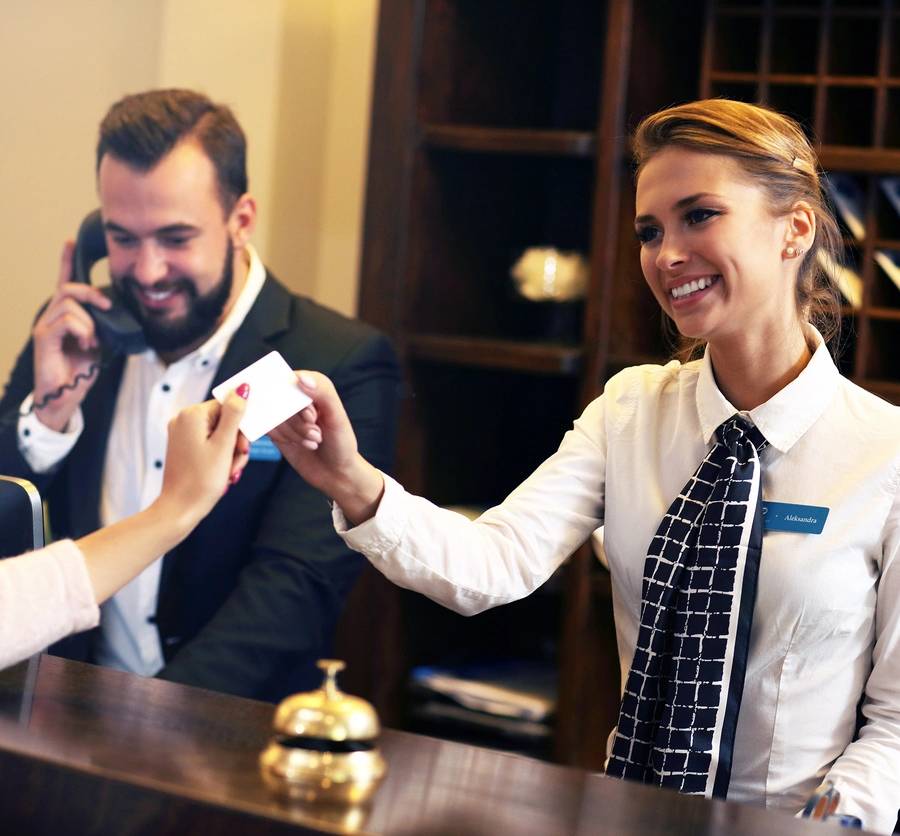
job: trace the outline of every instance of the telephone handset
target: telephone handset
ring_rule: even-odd
[[[84,306],[94,321],[98,338],[103,348],[109,352],[129,354],[140,353],[148,347],[141,325],[129,310],[123,305],[115,288],[109,286],[101,288],[101,292],[112,300],[113,304],[109,310],[102,310],[91,305]],[[94,210],[85,217],[79,228],[73,258],[73,281],[90,284],[90,270],[94,263],[108,255],[100,210]]]

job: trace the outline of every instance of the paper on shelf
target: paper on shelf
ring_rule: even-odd
[[[829,173],[825,180],[839,216],[855,239],[859,241],[863,241],[865,236],[864,215],[864,194],[856,179],[850,175],[839,173]]]
[[[883,191],[892,205],[896,213],[900,216],[900,177],[882,177],[879,182]]]
[[[423,666],[413,669],[411,676],[415,684],[434,693],[442,695],[469,709],[499,716],[539,721],[546,719],[554,712],[556,673],[552,667],[510,663],[503,663],[495,666],[484,665],[456,670]]]
[[[537,740],[548,738],[551,733],[551,727],[543,722],[485,714],[452,703],[429,701],[414,707],[413,711],[416,717],[426,720],[442,722],[450,721],[514,737],[528,738]]]
[[[875,261],[900,291],[900,252],[893,250],[876,250],[873,255]]]

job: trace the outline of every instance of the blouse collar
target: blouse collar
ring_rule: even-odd
[[[840,375],[819,332],[813,329],[817,346],[809,362],[797,377],[766,402],[745,413],[763,434],[771,446],[786,453],[821,416],[833,398],[839,383]],[[705,442],[710,443],[718,426],[739,411],[728,400],[718,387],[714,375],[708,345],[701,362],[696,398],[700,422]]]

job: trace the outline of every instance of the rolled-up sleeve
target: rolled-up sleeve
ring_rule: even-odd
[[[24,555],[0,561],[0,669],[16,663],[68,634],[92,628],[99,622],[99,612],[83,555],[72,540],[62,540],[43,549]]]

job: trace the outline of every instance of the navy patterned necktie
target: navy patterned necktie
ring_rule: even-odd
[[[745,674],[762,542],[761,475],[759,455],[768,442],[749,420],[737,414],[716,429],[717,441],[666,513],[650,545],[644,568],[640,624],[636,649],[623,696],[607,774],[672,788],[683,792],[725,798],[729,784],[733,745]]]

